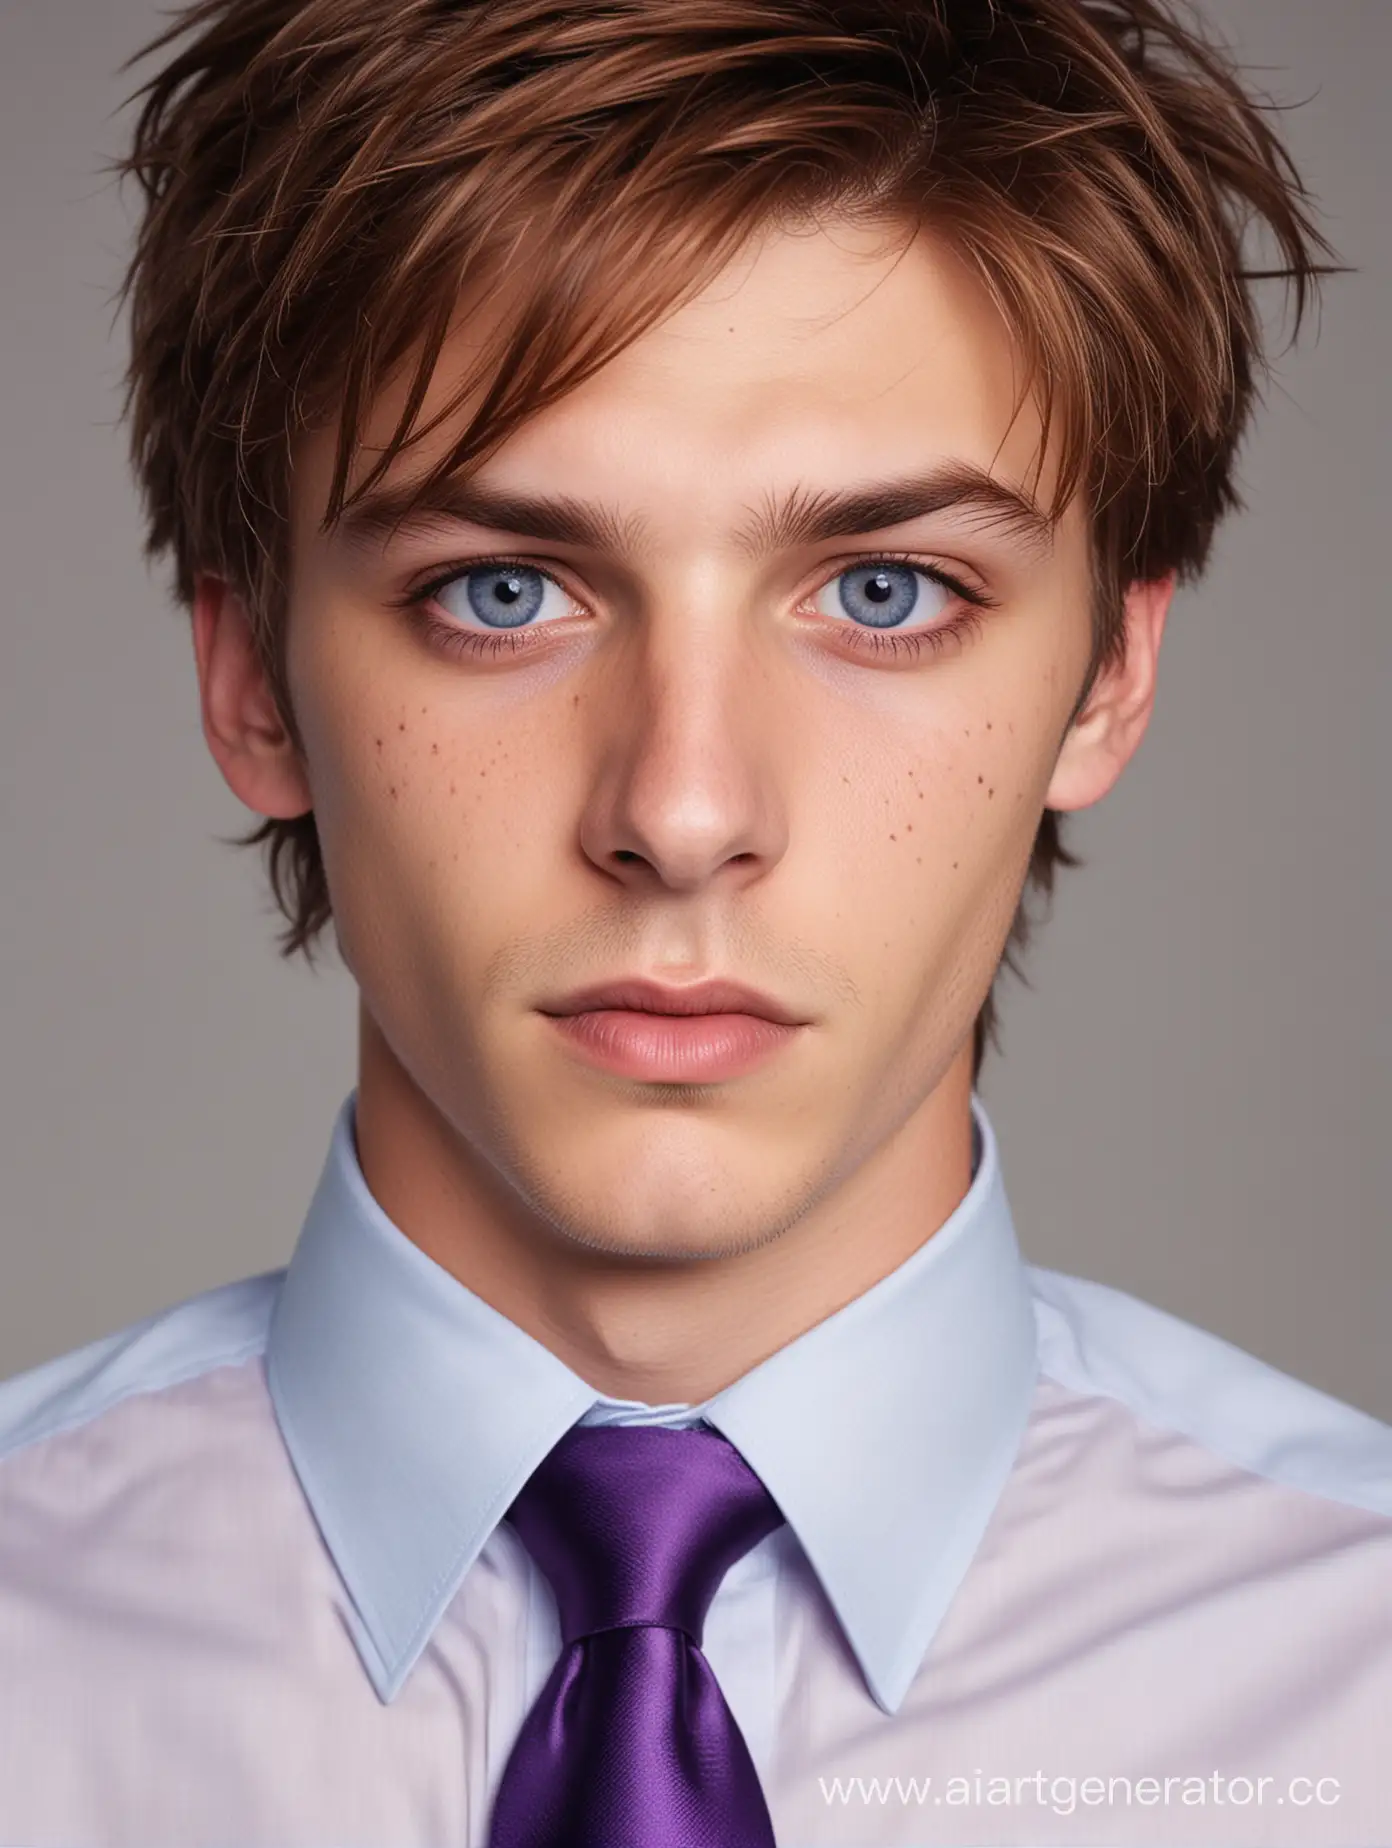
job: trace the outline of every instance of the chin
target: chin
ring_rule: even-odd
[[[667,1116],[642,1121],[625,1114],[615,1121],[562,1112],[528,1122],[525,1140],[513,1140],[502,1168],[530,1207],[564,1243],[618,1259],[676,1263],[727,1258],[754,1251],[775,1241],[801,1218],[820,1193],[822,1176],[816,1165],[806,1167],[806,1150],[796,1143],[774,1149],[754,1145],[744,1126]]]
[[[552,1228],[563,1241],[595,1254],[633,1262],[660,1264],[700,1263],[741,1256],[772,1242],[788,1228],[784,1222],[767,1217],[755,1223],[732,1224],[734,1216],[717,1208],[713,1222],[708,1213],[675,1220],[669,1210],[660,1216],[646,1212],[637,1217],[592,1217],[577,1215],[573,1210],[550,1214]]]
[[[650,1263],[655,1266],[696,1264],[740,1257],[771,1241],[777,1234],[732,1241],[727,1237],[703,1236],[697,1233],[686,1236],[677,1233],[658,1242],[650,1235],[636,1235],[631,1239],[578,1237],[576,1241],[594,1252],[623,1259],[627,1263]]]

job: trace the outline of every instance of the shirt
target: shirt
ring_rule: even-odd
[[[646,1407],[606,1399],[412,1244],[372,1199],[354,1154],[352,1093],[337,1117],[325,1166],[287,1267],[206,1292],[0,1385],[0,1844],[45,1848],[483,1848],[492,1797],[514,1739],[560,1648],[554,1599],[503,1516],[530,1471],[577,1418],[705,1420],[733,1442],[776,1497],[787,1523],[729,1570],[710,1609],[703,1646],[760,1772],[780,1848],[882,1844],[1095,1844],[1387,1848],[1392,1836],[1392,1429],[1130,1295],[1024,1263],[987,1114],[973,1098],[973,1180],[955,1212],[894,1272],[699,1407]]]

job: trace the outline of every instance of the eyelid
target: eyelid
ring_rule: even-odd
[[[573,602],[588,608],[584,599],[578,597],[552,563],[500,553],[496,554],[483,554],[456,562],[448,567],[438,569],[429,577],[406,591],[402,597],[394,600],[394,606],[409,609],[436,598],[442,589],[475,571],[514,568],[534,571],[549,580]]]
[[[887,547],[868,548],[822,564],[817,578],[796,598],[799,608],[827,584],[845,572],[879,562],[896,563],[910,567],[942,584],[949,592],[976,607],[995,608],[999,600],[982,586],[966,583],[957,573],[921,554]],[[526,558],[504,553],[484,553],[443,566],[396,601],[403,607],[411,607],[433,599],[444,587],[477,570],[511,567],[532,570],[547,578],[575,603],[588,611],[590,605],[567,582],[558,561]]]
[[[953,569],[920,553],[887,547],[863,550],[833,564],[831,569],[823,568],[822,573],[800,601],[805,601],[835,578],[849,571],[882,562],[899,564],[913,569],[939,583],[951,593],[970,605],[981,608],[995,608],[1000,600],[982,586],[969,583]]]

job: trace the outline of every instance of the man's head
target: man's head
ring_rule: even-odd
[[[1264,218],[1302,292],[1317,244],[1284,157],[1221,63],[1149,2],[820,0],[506,0],[490,6],[371,0],[215,0],[190,15],[198,36],[152,85],[131,161],[150,200],[133,268],[133,437],[156,549],[174,548],[179,595],[197,610],[208,738],[233,788],[260,814],[293,951],[332,919],[375,1035],[425,1096],[547,1218],[600,1247],[638,1251],[663,1216],[670,1250],[711,1251],[769,1238],[897,1132],[950,1072],[980,1065],[998,963],[1028,933],[1021,893],[1065,860],[1057,818],[1106,794],[1144,732],[1169,589],[1200,569],[1223,511],[1261,349],[1239,249],[1243,214]],[[543,1010],[578,986],[622,974],[751,982],[807,1023],[780,1053],[730,1086],[625,1085],[574,1060]]]

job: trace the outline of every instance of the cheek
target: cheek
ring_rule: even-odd
[[[531,866],[557,850],[545,835],[540,790],[556,787],[558,727],[529,719],[524,710],[492,710],[398,648],[371,649],[362,634],[347,631],[327,638],[318,663],[305,658],[297,700],[327,877],[346,950],[365,934],[420,940],[483,930],[507,911],[506,894],[512,887],[525,911]],[[487,894],[488,912],[473,912]]]
[[[974,1015],[997,964],[1018,904],[1040,818],[1053,757],[1054,704],[1039,681],[1027,677],[1012,699],[1008,680],[963,690],[950,714],[940,706],[926,732],[920,715],[905,715],[893,727],[880,726],[874,756],[867,755],[862,727],[854,768],[842,767],[822,791],[837,816],[836,826],[816,829],[825,924],[855,967],[862,991],[894,1021],[949,1012],[955,1029]]]
[[[835,832],[833,855],[868,875],[942,894],[957,877],[969,886],[982,868],[1016,856],[1022,836],[1032,840],[1048,776],[1047,753],[1040,748],[1038,719],[1026,723],[1003,700],[997,708],[984,705],[935,718],[926,735],[922,722],[882,730],[874,757],[866,755],[864,738],[839,740],[848,753],[827,796],[827,806],[842,816]]]

